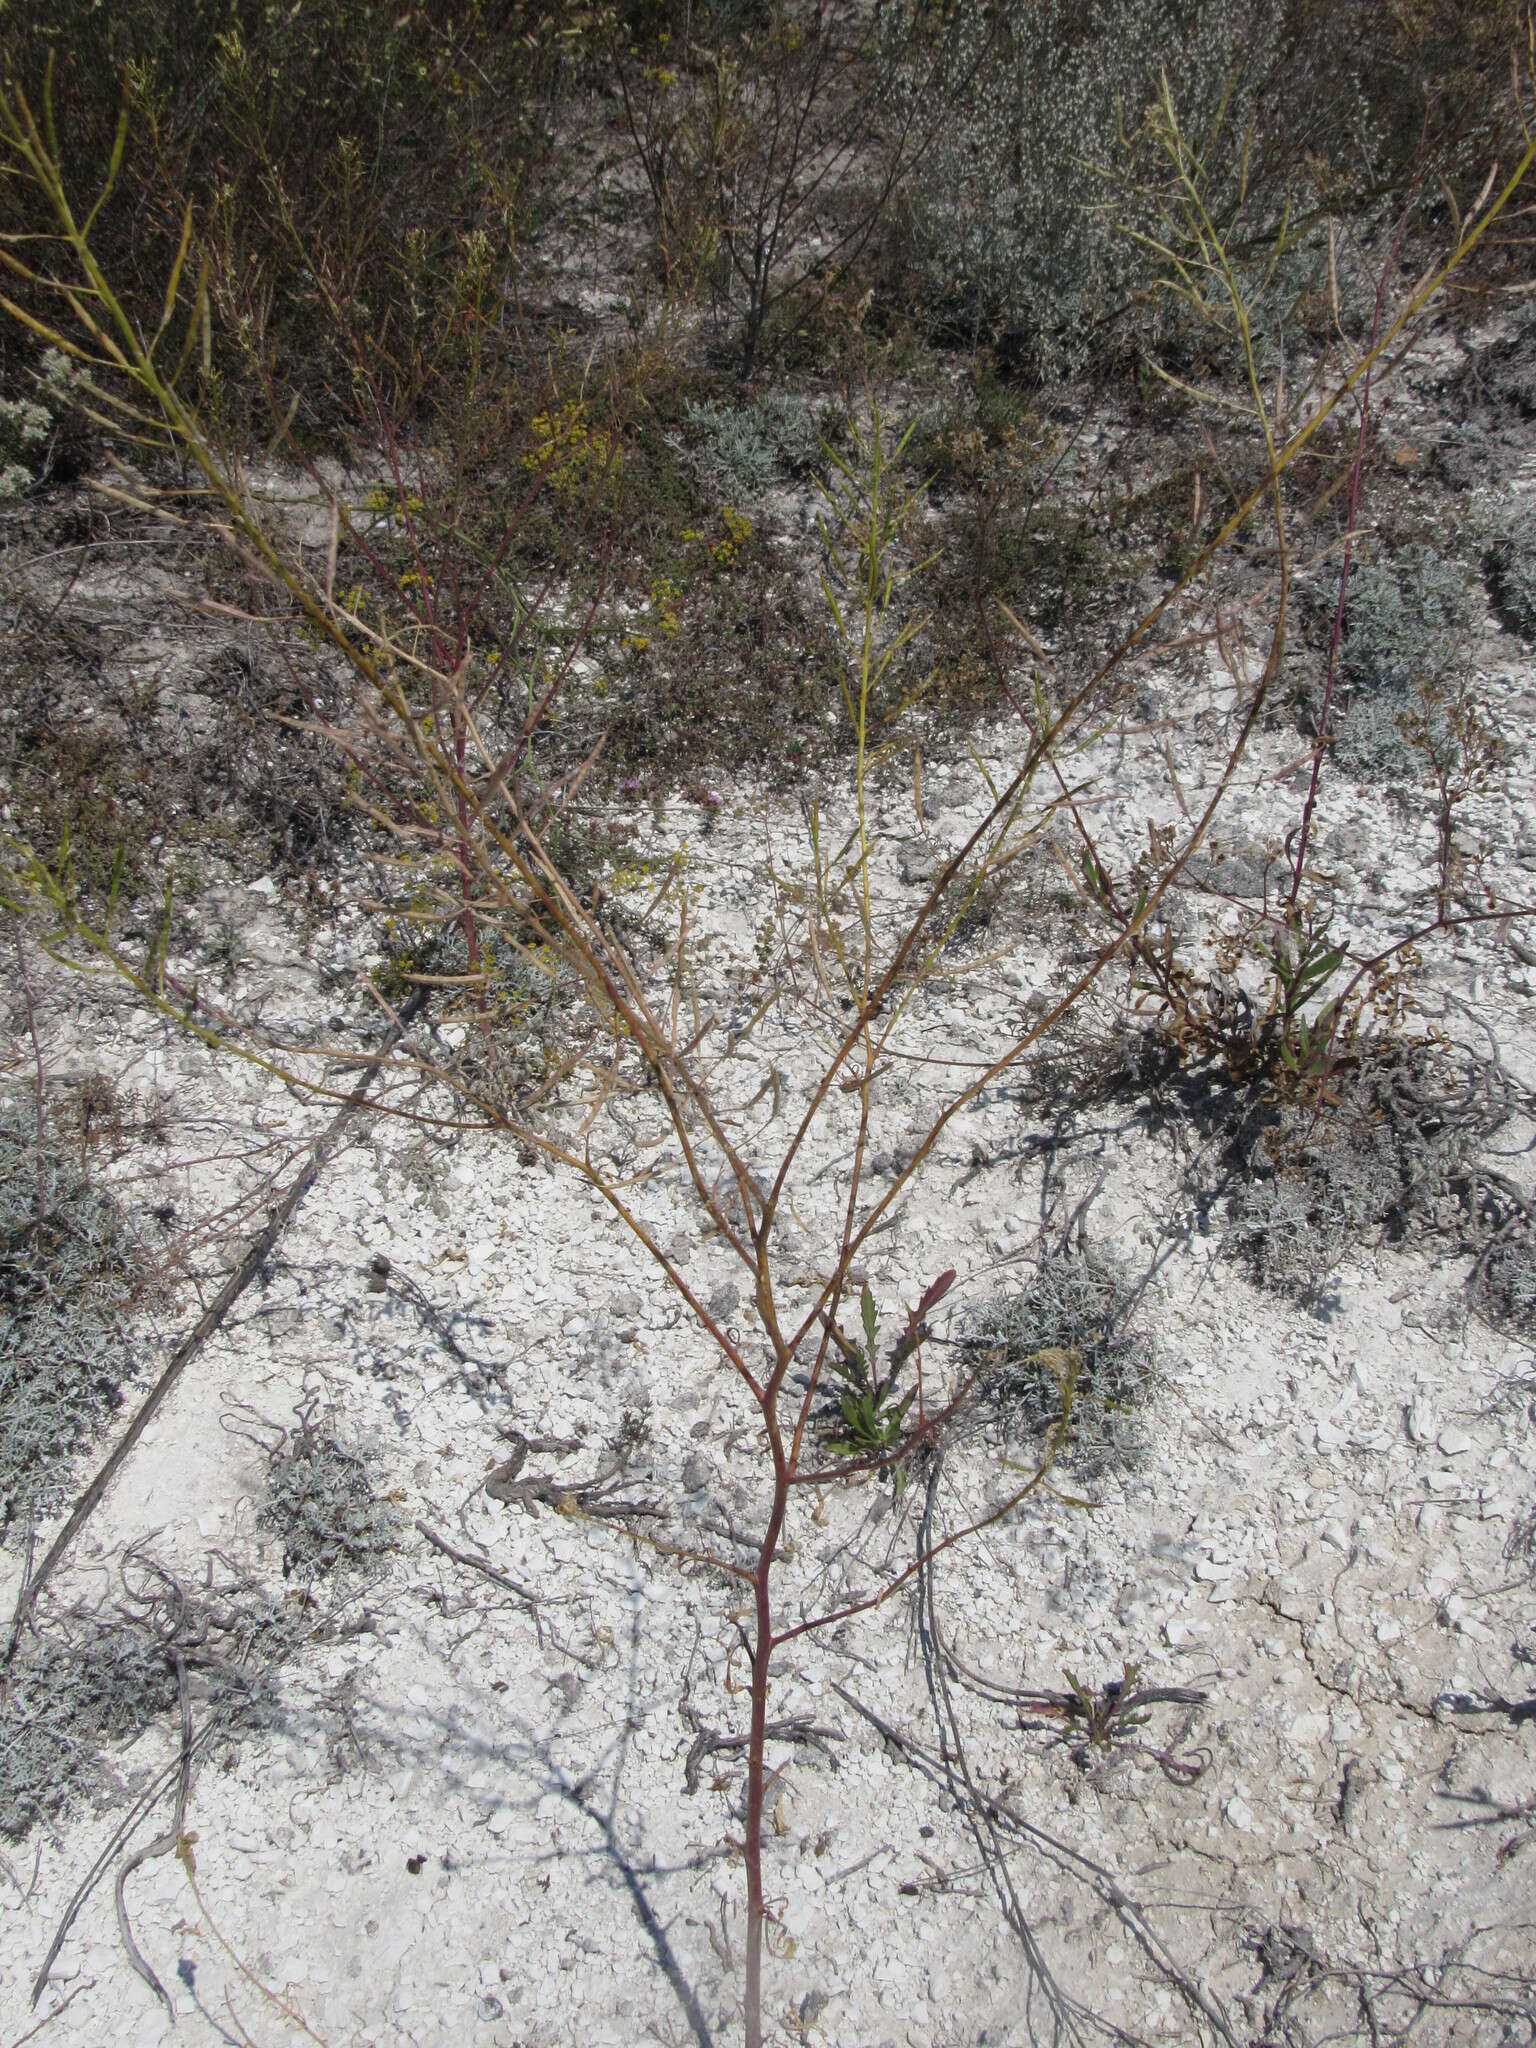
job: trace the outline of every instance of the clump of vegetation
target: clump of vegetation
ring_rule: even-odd
[[[1062,1252],[1043,1258],[1032,1281],[1022,1292],[999,1296],[979,1314],[969,1341],[984,1354],[987,1390],[1006,1426],[1042,1439],[1067,1419],[1062,1457],[1085,1475],[1135,1468],[1146,1452],[1145,1409],[1162,1371],[1153,1339],[1133,1322],[1138,1293],[1128,1275],[1103,1252]]]
[[[822,428],[816,411],[810,404],[787,393],[769,393],[743,409],[714,403],[687,402],[685,413],[688,435],[704,478],[723,502],[739,504],[760,498],[780,477],[805,473],[815,467],[822,449]]]
[[[1421,544],[1354,569],[1349,588],[1340,671],[1355,688],[1372,691],[1403,690],[1429,677],[1439,678],[1454,665],[1464,651],[1474,616],[1474,578],[1465,567]]]
[[[1484,573],[1490,597],[1503,625],[1528,644],[1536,644],[1536,517],[1529,505],[1510,506],[1498,523],[1492,543],[1484,558]]]
[[[1410,1228],[1454,1230],[1463,1223],[1478,1139],[1485,1135],[1494,1112],[1488,1092],[1456,1088],[1448,1075],[1425,1061],[1423,1048],[1401,1043],[1365,1051],[1344,1073],[1334,1076],[1330,1113],[1321,1117],[1313,1101],[1297,1097],[1278,1110],[1234,1160],[1245,1177],[1228,1204],[1238,1248],[1256,1280],[1276,1292],[1315,1304],[1343,1256],[1379,1236],[1400,1240]]]
[[[0,1106],[0,1535],[29,1529],[60,1504],[74,1460],[116,1409],[130,1368],[125,1319],[134,1279],[130,1236],[120,1210],[56,1144],[45,1119],[41,1138],[31,1105]]]
[[[0,503],[18,498],[49,470],[51,454],[60,430],[59,415],[69,408],[72,376],[68,360],[59,349],[47,348],[33,379],[37,396],[29,398],[0,398]]]
[[[1527,1220],[1489,1245],[1474,1271],[1470,1295],[1477,1310],[1493,1325],[1529,1339],[1536,1336],[1536,1231]]]
[[[572,21],[569,10],[474,0],[450,21],[415,0],[382,14],[366,0],[342,0],[326,10],[209,5],[206,0],[126,0],[105,10],[82,0],[42,0],[9,20],[8,71],[38,105],[50,64],[58,129],[70,137],[75,175],[95,188],[104,180],[126,94],[139,203],[105,208],[98,229],[118,283],[151,333],[188,200],[206,225],[190,270],[203,258],[212,324],[235,343],[204,369],[203,396],[235,423],[266,418],[270,358],[303,390],[301,428],[325,430],[347,411],[346,331],[359,322],[390,342],[402,386],[412,385],[422,330],[442,296],[453,294],[455,256],[466,239],[490,231],[504,250],[538,214],[537,169],[548,154],[554,105],[597,54],[596,20]],[[8,193],[0,201],[8,230],[18,224]]]
[[[270,1453],[265,1487],[257,1518],[259,1527],[276,1537],[281,1546],[283,1575],[307,1584],[341,1570],[377,1570],[395,1545],[400,1520],[393,1505],[377,1493],[369,1460],[361,1451],[345,1447],[324,1423],[316,1423],[319,1396],[312,1394],[298,1407],[296,1428],[282,1431]]]
[[[1047,372],[1069,371],[1087,362],[1142,281],[1145,259],[1133,240],[1119,231],[1102,168],[1117,162],[1166,68],[1186,129],[1206,146],[1231,137],[1235,153],[1278,35],[1277,10],[1244,0],[1089,0],[1011,0],[997,9],[968,0],[953,11],[945,80],[955,105],[920,167],[914,220],[930,297],[949,325],[977,336],[1001,330],[1010,336],[1010,353]]]
[[[153,1558],[135,1549],[123,1559],[120,1599],[112,1609],[70,1610],[24,1636],[0,1704],[0,1834],[15,1839],[84,1798],[110,1794],[109,1752],[174,1714],[184,1685],[200,1733],[228,1735],[269,1722],[278,1709],[278,1670],[298,1650],[307,1629],[300,1602],[276,1599],[247,1577],[193,1591]]]
[[[1468,568],[1422,545],[1356,568],[1349,586],[1340,672],[1348,692],[1335,743],[1336,757],[1348,771],[1363,779],[1384,780],[1421,776],[1426,765],[1455,749],[1456,707],[1464,690],[1477,604],[1476,578]]]
[[[23,1837],[34,1824],[60,1811],[99,1777],[103,1746],[136,1737],[175,1704],[179,1687],[173,1662],[164,1645],[134,1627],[115,1622],[90,1624],[71,1636],[51,1635],[38,1641],[13,1669],[0,1711],[0,1833],[13,1840]]]

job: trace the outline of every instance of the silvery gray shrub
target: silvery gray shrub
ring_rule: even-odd
[[[1536,644],[1536,508],[1526,501],[1506,508],[1496,522],[1493,537],[1483,563],[1490,596],[1500,619],[1507,629],[1529,644]]]
[[[1348,588],[1339,670],[1348,694],[1336,728],[1335,755],[1345,770],[1366,781],[1418,776],[1437,749],[1454,744],[1448,709],[1469,667],[1472,634],[1480,604],[1475,574],[1464,564],[1421,544],[1355,567]]]
[[[821,429],[816,411],[809,403],[785,393],[769,393],[744,408],[689,401],[684,408],[688,439],[701,472],[723,501],[737,506],[759,499],[778,479],[813,468],[821,454]]]
[[[951,17],[945,86],[955,103],[919,173],[913,218],[931,291],[955,323],[981,333],[1011,330],[1042,371],[1069,373],[1087,364],[1099,329],[1145,279],[1148,258],[1128,236],[1114,177],[1166,71],[1182,129],[1197,148],[1207,147],[1215,183],[1232,182],[1262,81],[1279,44],[1281,10],[1258,0],[1004,0],[994,6],[963,0]]]

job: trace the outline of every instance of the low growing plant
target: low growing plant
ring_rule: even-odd
[[[67,1498],[73,1463],[120,1406],[122,1382],[132,1374],[126,1315],[134,1284],[136,1262],[128,1226],[112,1198],[94,1186],[81,1161],[65,1152],[45,1119],[39,1131],[35,1104],[0,1105],[0,1538],[27,1540],[39,1522]]]
[[[1334,749],[1342,767],[1364,779],[1423,778],[1425,763],[1455,746],[1454,720],[1468,684],[1472,634],[1480,595],[1475,573],[1421,545],[1356,567],[1350,581],[1340,671],[1347,687]]]
[[[320,1396],[312,1391],[298,1407],[294,1428],[279,1430],[269,1450],[264,1486],[257,1512],[257,1527],[280,1545],[283,1576],[305,1584],[343,1570],[377,1570],[399,1540],[400,1518],[392,1505],[378,1493],[366,1454],[342,1442],[333,1426],[320,1412]]]
[[[820,459],[822,438],[817,412],[808,402],[784,393],[770,393],[737,410],[717,403],[688,403],[685,407],[686,427],[699,466],[717,497],[729,505],[751,504],[782,478],[810,471]]]
[[[1129,1278],[1105,1253],[1061,1251],[1043,1258],[1026,1288],[994,1297],[975,1317],[967,1344],[981,1355],[988,1396],[1003,1427],[1040,1441],[1061,1430],[1064,1460],[1088,1476],[1134,1468],[1145,1454],[1145,1412],[1162,1372],[1153,1341],[1135,1321],[1137,1294]]]
[[[1526,502],[1509,507],[1498,522],[1483,561],[1483,569],[1490,597],[1503,625],[1529,645],[1536,644],[1536,531],[1536,508]]]

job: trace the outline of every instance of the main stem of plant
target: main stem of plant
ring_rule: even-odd
[[[753,1576],[754,1634],[752,1647],[745,1843],[747,1902],[745,1973],[745,2048],[762,2048],[761,1979],[764,1921],[762,1866],[762,1833],[766,1786],[765,1755],[769,1674],[774,1642],[771,1599],[771,1571],[787,1510],[790,1470],[777,1422],[776,1401],[784,1366],[781,1362],[763,1390],[762,1413],[774,1464],[774,1488],[769,1516]]]

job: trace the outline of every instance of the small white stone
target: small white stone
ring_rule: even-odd
[[[1454,1555],[1443,1554],[1434,1560],[1427,1575],[1427,1584],[1431,1592],[1454,1585],[1461,1575],[1460,1563]]]
[[[1462,1456],[1473,1448],[1472,1440],[1466,1431],[1455,1425],[1450,1425],[1441,1431],[1437,1439],[1437,1445],[1442,1454],[1451,1457]]]
[[[1417,1444],[1425,1444],[1433,1438],[1435,1426],[1433,1412],[1423,1393],[1415,1395],[1409,1410],[1407,1420],[1407,1432],[1411,1441]]]
[[[1224,1815],[1229,1824],[1240,1831],[1245,1832],[1250,1830],[1254,1823],[1254,1815],[1247,1801],[1239,1795],[1235,1795],[1227,1801],[1224,1810]]]

